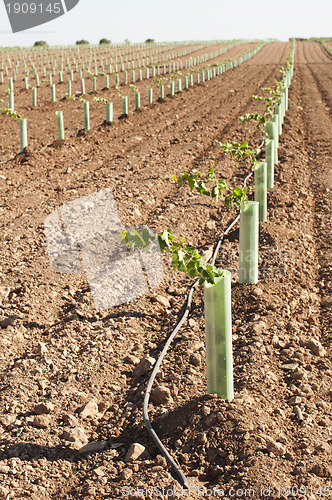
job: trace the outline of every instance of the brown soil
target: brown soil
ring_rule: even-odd
[[[156,491],[139,496],[138,490],[156,486],[170,490],[167,498],[174,498],[180,487],[148,434],[142,419],[142,404],[149,375],[133,376],[135,366],[146,353],[156,358],[183,311],[190,280],[171,268],[168,255],[164,256],[164,281],[152,292],[123,305],[97,313],[85,275],[59,274],[50,267],[44,235],[44,219],[56,208],[82,196],[111,188],[123,226],[148,225],[157,232],[169,228],[203,250],[211,249],[234,215],[213,201],[191,193],[187,186],[178,187],[169,177],[196,168],[205,173],[210,165],[232,185],[241,184],[247,172],[227,159],[210,140],[248,140],[254,147],[261,139],[253,125],[242,126],[237,116],[260,109],[259,103],[250,98],[264,86],[273,86],[290,48],[290,43],[268,43],[254,58],[222,76],[129,115],[111,126],[99,125],[82,134],[73,133],[64,140],[36,153],[37,145],[49,145],[52,134],[46,125],[59,103],[31,113],[31,126],[35,139],[27,152],[0,166],[1,206],[1,245],[0,286],[1,328],[0,498],[65,499],[120,499],[131,488],[130,498],[156,498]],[[331,496],[331,303],[331,100],[332,59],[316,41],[296,43],[295,68],[280,145],[274,188],[269,191],[268,221],[260,227],[260,279],[257,285],[237,285],[238,228],[228,234],[217,263],[232,270],[232,304],[235,401],[229,402],[206,394],[203,292],[197,288],[188,322],[181,329],[163,363],[157,381],[168,396],[166,403],[148,407],[153,426],[172,455],[178,460],[193,490],[182,498],[203,498],[202,487],[225,490],[225,497],[285,498],[291,495],[316,499]],[[14,155],[17,132],[10,117],[2,116],[1,148],[5,161]],[[65,438],[76,427],[80,427],[89,441],[103,441],[98,452],[83,455]],[[126,452],[134,441],[146,447],[150,458],[125,463]],[[86,417],[77,410],[90,400],[96,403]],[[75,103],[61,100],[61,107],[69,116]],[[159,294],[169,301],[170,308],[155,300]],[[72,117],[71,130],[80,129]],[[36,127],[43,131],[43,144]]]
[[[67,72],[64,76],[64,83],[58,83],[58,73],[53,78],[56,88],[56,102],[51,102],[51,86],[47,83],[48,73],[46,78],[40,77],[40,86],[37,90],[37,107],[32,106],[32,88],[24,89],[24,79],[19,79],[14,83],[16,112],[27,119],[29,149],[39,150],[55,141],[57,137],[56,111],[63,111],[65,135],[66,139],[71,139],[84,132],[84,122],[83,103],[78,100],[68,99]],[[93,90],[92,78],[90,78],[84,72],[86,93],[83,98],[90,102],[90,116],[91,128],[99,127],[106,119],[105,102],[93,102],[93,99],[99,97],[113,103],[114,115],[116,122],[123,113],[122,98],[116,90],[114,73],[110,75],[110,89],[105,89],[105,76],[98,75],[97,80],[97,92]],[[149,79],[145,79],[145,70],[142,69],[144,79],[140,81],[136,81],[132,90],[127,86],[121,85],[124,81],[124,75],[120,71],[120,92],[128,98],[129,113],[133,112],[135,105],[135,88],[141,92],[141,110],[148,106],[148,87],[153,88],[153,101],[156,102],[160,95],[160,89],[157,82],[153,78],[151,69]],[[9,118],[5,123],[0,144],[1,161],[12,159],[19,148],[19,122]],[[258,43],[243,43],[232,48],[217,58],[209,60],[207,64],[211,64],[240,56],[258,46]],[[81,84],[77,73],[72,84],[72,95],[79,97],[76,93],[81,91]],[[193,57],[209,53],[222,48],[222,45],[215,45],[211,50],[206,48],[194,53]],[[169,73],[167,72],[163,81],[165,88],[165,95],[170,93]],[[7,84],[0,85],[1,97],[7,104],[8,96],[4,91]],[[34,87],[35,81],[30,74],[29,83]],[[182,80],[187,71],[180,71]],[[129,71],[128,81],[131,82],[131,71]],[[200,64],[194,68],[199,69],[204,64]],[[164,78],[162,68],[160,78]],[[146,120],[144,116],[141,120],[144,124]],[[138,80],[138,72],[136,68],[136,79]],[[158,114],[159,106],[155,112]]]

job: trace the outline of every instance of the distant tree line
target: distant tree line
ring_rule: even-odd
[[[41,41],[37,41],[34,43],[34,47],[48,47],[48,45],[46,41],[40,40]],[[99,42],[99,45],[109,45],[111,44],[111,40],[106,38],[102,38]],[[84,39],[82,39],[76,41],[76,45],[90,45],[90,42]],[[145,40],[145,43],[155,43],[155,41],[153,38],[149,38]],[[126,39],[124,41],[125,44],[131,44],[130,40]],[[295,39],[298,40],[303,40],[301,39]]]

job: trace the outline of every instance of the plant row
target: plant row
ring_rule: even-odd
[[[200,194],[225,201],[228,207],[238,206],[240,210],[239,253],[239,284],[258,282],[259,222],[267,221],[267,187],[273,187],[274,175],[274,166],[277,162],[278,138],[282,131],[282,124],[288,105],[288,90],[292,77],[295,45],[294,41],[285,67],[280,69],[282,76],[281,81],[276,81],[276,89],[264,88],[262,96],[254,95],[253,99],[265,102],[265,112],[261,115],[254,112],[238,118],[243,122],[255,120],[264,137],[266,161],[260,161],[261,147],[252,149],[247,142],[216,142],[224,153],[228,153],[236,161],[249,163],[251,172],[255,180],[255,201],[248,201],[246,187],[237,186],[234,190],[229,188],[224,178],[216,178],[214,170],[210,168],[204,181],[201,173],[196,170],[173,178],[180,186],[185,182],[194,190]],[[158,236],[146,227],[139,231],[132,228],[124,231],[120,236],[132,251],[136,248],[146,251],[150,248],[151,242],[159,244],[160,251],[166,250],[172,253],[172,267],[186,273],[192,278],[198,277],[199,283],[204,284],[204,302],[207,374],[207,385],[208,393],[216,393],[220,398],[233,399],[232,323],[231,312],[231,275],[229,271],[204,262],[202,257],[194,246],[188,245],[183,237],[175,238],[170,229],[162,231]]]
[[[70,77],[79,74],[81,78],[83,74],[96,76],[100,74],[104,75],[114,73],[155,66],[163,66],[176,61],[181,68],[190,66],[197,63],[200,64],[217,57],[241,42],[240,41],[224,44],[220,44],[210,47],[216,49],[212,52],[206,52],[200,55],[196,53],[208,48],[210,46],[203,44],[199,46],[194,46],[189,49],[175,52],[169,48],[164,47],[157,52],[150,52],[143,51],[124,56],[118,56],[111,53],[97,59],[97,55],[91,51],[83,57],[79,55],[73,56],[58,53],[57,57],[47,56],[35,60],[28,58],[16,59],[13,67],[11,58],[8,58],[6,66],[4,59],[1,61],[0,82],[11,73],[11,77],[16,80],[19,74],[29,76],[31,70],[35,75],[46,77],[50,71],[54,77],[57,70],[59,74],[59,81],[67,72]],[[182,58],[189,55],[190,57],[184,60]]]
[[[239,64],[254,52],[251,50],[245,52],[233,62],[227,59],[213,64],[206,64],[209,60],[217,58],[222,54],[231,49],[233,45],[225,47],[222,51],[208,55],[206,54],[197,59],[192,57],[183,65],[182,61],[175,63],[174,61],[167,64],[152,66],[145,66],[137,70],[133,69],[129,71],[125,69],[121,77],[117,65],[114,66],[115,74],[112,74],[112,64],[109,68],[110,74],[103,73],[99,76],[105,76],[104,85],[104,89],[108,89],[112,86],[116,87],[120,85],[125,86],[136,82],[153,78],[158,81],[166,78],[170,79],[177,73],[186,74],[186,77],[191,73],[206,69],[213,69],[216,73],[218,66],[226,66],[220,70],[223,72],[231,67],[231,63],[235,65]],[[54,68],[45,80],[40,78],[37,72],[34,76],[34,85],[30,85],[28,76],[24,76],[24,83],[25,89],[40,87],[41,82],[49,86],[55,86],[53,80],[56,73]],[[85,95],[85,80],[81,69],[79,73],[79,78],[75,78],[74,71],[70,70],[68,74],[68,95],[72,95],[72,89],[74,81],[80,81],[80,90],[75,92]],[[88,73],[88,78],[92,78],[92,91],[97,92],[97,76],[92,73]],[[57,75],[59,84],[64,83],[65,77],[64,72],[60,70]],[[14,78],[10,77],[8,81],[10,91],[14,92]],[[4,83],[4,78],[2,73],[0,73],[0,83]],[[257,49],[264,45],[262,43]]]
[[[324,48],[328,53],[328,54],[332,55],[332,46],[328,45],[325,38],[313,38],[313,40],[319,42]]]
[[[148,104],[150,105],[156,100],[162,101],[168,96],[171,98],[180,93],[184,90],[188,90],[195,85],[203,83],[217,77],[238,66],[252,57],[264,46],[264,42],[257,47],[233,60],[211,66],[205,66],[198,70],[191,70],[183,79],[183,73],[177,71],[166,77],[159,75],[154,78],[159,90],[159,95],[154,96],[153,87],[148,87],[146,91]],[[28,144],[27,120],[15,110],[14,89],[13,80],[9,79],[9,87],[6,91],[9,99],[8,105],[2,100],[3,106],[0,110],[0,113],[5,114],[16,119],[20,119],[20,149],[22,153]],[[135,111],[141,108],[141,104],[142,92],[137,89],[134,84],[130,84],[127,88],[133,92],[133,102],[130,103],[128,95],[124,95],[124,87],[117,82],[115,88],[122,100],[122,113],[116,113],[122,116],[128,116],[130,107]],[[85,130],[89,131],[91,127],[90,118],[90,102],[84,98],[85,92],[85,83],[83,78],[81,81],[81,91],[79,95],[73,95],[72,90],[72,83],[70,79],[68,82],[68,89],[67,98],[73,100],[77,100],[83,103],[83,112],[84,126]],[[113,103],[104,98],[94,96],[92,103],[101,104],[105,104],[105,123],[113,123],[115,114]],[[58,139],[62,141],[65,137],[64,119],[62,110],[56,112],[57,121]],[[38,90],[35,86],[32,90],[32,105],[37,107],[38,99]],[[51,100],[56,103],[56,88],[55,84],[51,84]]]

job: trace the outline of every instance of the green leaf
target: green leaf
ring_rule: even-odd
[[[213,181],[214,179],[214,168],[212,167],[210,167],[208,171],[208,179],[209,181]]]
[[[226,179],[222,178],[221,177],[218,181],[218,185],[219,189],[228,189],[227,182],[226,184]]]
[[[194,278],[197,274],[197,272],[196,267],[193,267],[189,268],[189,266],[187,271],[189,276],[189,277]]]
[[[200,181],[198,184],[197,188],[196,188],[200,194],[204,194],[205,195],[210,196],[210,192],[206,187],[203,181]]]
[[[212,198],[216,199],[217,202],[219,198],[219,189],[217,185],[212,188],[211,193]]]
[[[174,238],[173,234],[172,234],[171,230],[164,230],[158,237],[160,248],[162,252],[165,248],[169,251],[171,250],[171,243]]]
[[[180,262],[184,262],[184,260],[185,254],[183,250],[179,250],[177,254],[178,256],[178,261]]]
[[[147,247],[150,245],[151,241],[156,240],[156,236],[151,229],[146,226],[142,230],[142,237]]]
[[[128,233],[128,238],[130,247],[133,249],[136,247],[142,247],[146,246],[146,244],[144,240],[141,236],[136,229],[131,229]]]
[[[196,186],[196,180],[192,178],[191,177],[188,181],[189,186],[192,191]]]

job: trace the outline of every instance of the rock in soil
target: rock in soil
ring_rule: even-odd
[[[134,461],[138,459],[149,459],[150,455],[147,449],[142,445],[138,443],[133,443],[128,450],[126,455],[125,458],[125,462]]]

